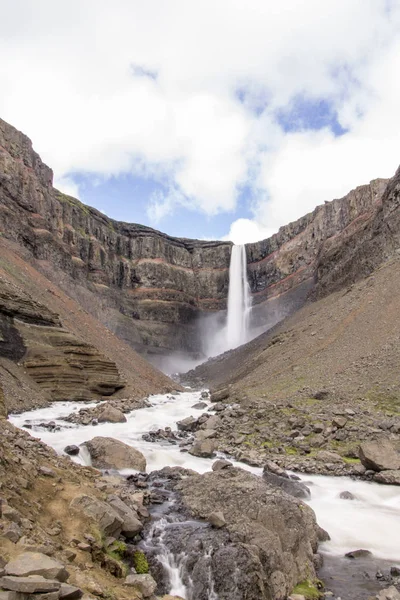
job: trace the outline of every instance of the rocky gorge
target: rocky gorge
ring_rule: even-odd
[[[376,180],[314,210],[267,240],[245,246],[245,278],[251,298],[252,341],[208,361],[174,381],[145,361],[177,352],[205,359],[204,331],[214,330],[220,336],[227,308],[231,243],[174,238],[144,226],[117,222],[53,188],[51,170],[42,162],[26,136],[0,120],[0,600],[56,600],[133,598],[203,600],[312,599],[323,598],[399,600],[400,569],[397,548],[400,472],[399,287],[400,275],[400,169],[391,180]]]

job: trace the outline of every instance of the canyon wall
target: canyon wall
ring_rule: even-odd
[[[178,350],[194,355],[201,351],[199,333],[201,318],[225,310],[229,281],[230,242],[202,241],[175,238],[141,225],[118,222],[53,188],[51,171],[33,150],[30,139],[0,119],[0,225],[2,234],[30,255],[36,267],[121,338],[143,354],[163,354]],[[310,295],[327,294],[336,286],[355,277],[353,271],[346,276],[349,248],[345,256],[337,250],[357,238],[379,209],[388,180],[377,179],[352,191],[342,199],[326,202],[299,220],[281,228],[278,233],[266,240],[247,245],[248,273],[253,299],[253,326],[262,328],[272,325],[301,306]],[[337,274],[334,278],[326,276],[333,266]]]

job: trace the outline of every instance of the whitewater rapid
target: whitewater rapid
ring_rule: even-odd
[[[149,398],[149,407],[127,413],[127,422],[119,424],[104,423],[93,426],[73,425],[63,420],[67,415],[82,408],[82,403],[65,402],[55,403],[48,407],[10,416],[10,421],[21,429],[25,423],[31,425],[29,432],[62,454],[65,446],[73,444],[78,445],[96,436],[112,437],[135,447],[146,456],[148,472],[168,466],[181,466],[202,473],[211,469],[213,460],[198,458],[180,450],[179,446],[165,442],[146,442],[141,438],[144,433],[166,427],[176,430],[176,422],[191,415],[198,417],[208,409],[192,409],[195,402],[204,401],[200,392],[187,391],[179,394],[157,395]],[[311,489],[311,498],[308,502],[316,513],[318,524],[329,532],[331,540],[322,545],[322,551],[328,555],[342,557],[347,552],[362,548],[370,550],[376,558],[387,559],[398,565],[400,561],[400,486],[387,486],[340,477],[312,476],[302,475],[302,479]],[[52,431],[39,427],[39,423],[54,421],[61,426],[61,431]],[[89,457],[81,452],[78,457],[70,457],[77,462],[88,465]],[[262,469],[233,462],[257,475],[261,475]],[[340,499],[340,492],[349,491],[355,496],[354,500]]]

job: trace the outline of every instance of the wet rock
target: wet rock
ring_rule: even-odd
[[[64,452],[69,455],[74,456],[74,455],[78,455],[80,451],[79,447],[75,445],[69,445],[64,448]]]
[[[400,456],[388,439],[382,439],[381,440],[362,443],[359,448],[359,457],[365,468],[375,471],[400,470]]]
[[[202,441],[196,441],[193,445],[189,450],[190,454],[197,457],[208,458],[212,458],[214,455],[217,447],[217,443],[211,439],[207,439]]]
[[[400,577],[400,567],[394,566],[395,567],[391,567],[390,571],[390,575],[393,577]]]
[[[352,551],[345,554],[345,557],[352,559],[364,558],[372,556],[372,554],[369,550],[363,549],[357,549],[359,550]]]
[[[380,471],[374,475],[374,480],[379,483],[391,485],[400,485],[400,470],[388,470],[384,471]]]
[[[36,575],[30,576],[5,576],[0,579],[0,588],[26,594],[32,594],[52,592],[58,591],[62,585],[59,581],[48,579],[42,576]]]
[[[354,500],[355,498],[355,497],[351,492],[347,491],[344,491],[339,494],[340,499],[350,500]]]
[[[116,408],[112,406],[107,406],[98,414],[98,422],[101,423],[107,422],[114,423],[122,423],[127,422],[125,415],[121,411]]]
[[[201,398],[208,398],[210,394],[209,393],[208,391],[204,390],[201,393]]]
[[[250,600],[266,600],[272,598],[286,598],[293,588],[293,582],[313,577],[315,572],[313,557],[318,545],[317,527],[313,511],[306,505],[285,493],[279,488],[268,485],[264,480],[241,469],[231,467],[223,470],[188,477],[176,483],[174,489],[179,494],[184,510],[188,510],[193,517],[207,520],[212,512],[222,512],[227,524],[221,528],[202,528],[195,524],[167,530],[163,540],[177,554],[182,551],[188,558],[186,564],[192,588],[191,595],[198,600],[207,600],[209,596],[209,586],[212,579],[216,595],[221,598],[246,598]],[[231,577],[238,569],[240,577]]]
[[[376,600],[400,600],[400,593],[394,585],[391,586],[380,591],[376,596]]]
[[[113,507],[102,501],[94,497],[82,494],[76,497],[71,501],[70,506],[71,510],[82,513],[96,524],[102,532],[110,536],[118,537],[122,530],[123,522],[123,518],[115,511]]]
[[[47,579],[56,579],[64,583],[68,578],[69,574],[62,563],[44,554],[36,552],[25,552],[5,565],[5,571],[7,575],[21,577],[27,577],[30,575],[39,575]]]
[[[311,497],[311,493],[308,487],[304,483],[290,479],[287,475],[278,475],[273,472],[269,470],[270,463],[264,467],[263,474],[263,479],[272,486],[281,488],[287,493],[294,497],[299,498],[307,499]]]
[[[207,403],[205,402],[198,402],[191,407],[194,409],[201,410],[207,408]]]
[[[318,541],[321,542],[329,541],[331,539],[329,533],[324,529],[318,525],[317,528]]]
[[[207,518],[208,522],[214,527],[217,528],[221,528],[225,526],[226,525],[226,521],[223,513],[221,512],[212,512]]]
[[[210,401],[213,402],[219,402],[229,398],[230,392],[229,393],[229,388],[222,388],[222,389],[212,392],[210,397]]]
[[[123,502],[119,497],[115,495],[108,496],[108,503],[117,513],[123,520],[122,527],[122,533],[125,537],[129,538],[133,538],[143,529],[143,525],[139,519],[136,513]]]
[[[233,464],[229,461],[225,459],[218,459],[213,463],[212,468],[213,471],[219,471],[221,470],[229,467]]]
[[[158,586],[156,582],[151,575],[147,574],[131,574],[126,577],[125,581],[125,585],[129,586],[133,586],[137,588],[140,592],[144,598],[148,598],[152,596]]]
[[[177,426],[178,430],[183,431],[193,431],[196,429],[197,425],[197,421],[193,416],[189,416],[189,417],[177,422]]]
[[[93,466],[100,469],[121,469],[128,468],[135,469],[139,471],[146,471],[146,460],[143,454],[134,448],[124,443],[109,437],[96,437],[91,440],[81,444],[87,448],[91,457]]]

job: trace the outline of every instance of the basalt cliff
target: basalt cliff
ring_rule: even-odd
[[[142,225],[118,222],[55,189],[52,184],[52,172],[35,152],[29,139],[4,121],[0,121],[0,229],[5,243],[14,244],[13,249],[116,335],[142,354],[151,355],[180,351],[194,355],[202,353],[201,335],[202,319],[213,314],[222,316],[226,306],[229,281],[230,242],[204,241],[174,238]],[[273,325],[302,305],[308,297],[324,295],[366,273],[370,267],[359,255],[363,267],[350,266],[350,260],[364,233],[381,207],[387,180],[379,179],[355,189],[342,199],[326,202],[304,217],[280,229],[278,233],[266,240],[247,245],[248,274],[253,300],[253,325],[264,329]],[[381,242],[383,247],[391,242],[387,239]]]

